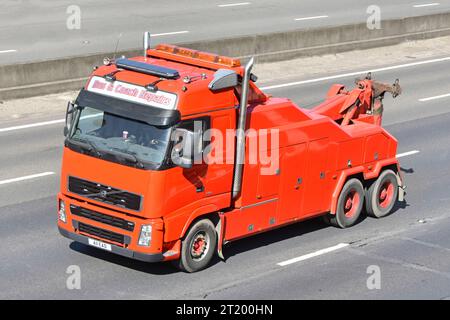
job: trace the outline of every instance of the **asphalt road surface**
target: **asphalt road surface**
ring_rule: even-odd
[[[251,0],[247,1],[239,0],[174,0],[160,1],[132,0],[128,1],[110,0],[60,0],[56,1],[34,0],[1,0],[0,5],[0,64],[6,64],[101,52],[113,52],[120,34],[119,50],[140,48],[142,44],[142,33],[147,30],[153,33],[153,44],[161,42],[177,43],[209,39],[216,39],[244,35],[359,22],[365,22],[369,15],[367,11],[369,6],[376,5],[381,9],[381,19],[397,18],[450,11],[450,0],[435,1],[427,0],[400,0],[396,1],[382,0],[344,0],[338,1],[324,0],[320,1],[312,0]],[[80,11],[80,23],[72,17]]]
[[[327,226],[318,218],[231,243],[225,249],[226,262],[216,260],[210,268],[194,274],[181,273],[167,263],[147,264],[121,257],[62,238],[56,228],[56,196],[59,186],[60,160],[63,140],[61,123],[5,131],[10,123],[0,123],[0,242],[0,299],[20,298],[61,299],[81,298],[144,299],[193,298],[198,299],[405,299],[450,299],[450,127],[450,75],[450,57],[445,57],[434,61],[402,67],[387,68],[374,74],[377,79],[389,82],[399,76],[405,93],[396,100],[386,99],[384,121],[388,130],[398,138],[401,165],[408,188],[406,203],[397,205],[394,213],[382,219],[365,218],[352,228],[342,230]],[[288,96],[302,106],[309,107],[324,96],[329,85],[337,81],[351,86],[354,75],[332,80],[323,80],[287,84],[282,88],[266,90],[274,95]],[[81,271],[81,290],[66,288],[67,268],[72,265],[79,266]],[[380,289],[368,289],[367,284],[371,270],[380,270]],[[47,172],[51,173],[23,181],[17,178]],[[298,257],[300,261],[281,266],[278,264]],[[320,250],[334,247],[340,244],[342,248],[326,253]]]

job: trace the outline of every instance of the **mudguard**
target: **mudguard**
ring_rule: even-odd
[[[224,236],[225,224],[225,215],[221,212],[219,212],[219,221],[216,226],[216,230],[218,237],[217,249],[217,253],[220,259],[225,260],[222,249],[223,245]]]

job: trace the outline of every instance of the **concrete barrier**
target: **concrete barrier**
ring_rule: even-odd
[[[319,28],[314,28],[214,40],[183,43],[178,45],[196,49],[236,57],[244,58],[254,55],[258,62],[266,62],[284,60],[304,56],[328,54],[346,51],[392,45],[405,41],[431,38],[450,35],[450,12],[431,15],[381,21],[381,29],[369,30],[365,23]],[[101,64],[104,56],[113,57],[111,52],[89,55],[11,65],[0,65],[0,100],[13,99],[77,89],[82,86],[94,66]],[[134,56],[142,54],[142,48],[134,50],[120,52],[116,55]]]

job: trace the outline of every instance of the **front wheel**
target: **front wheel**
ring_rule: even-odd
[[[368,188],[366,195],[365,203],[366,211],[368,215],[373,217],[380,218],[385,216],[390,213],[394,206],[398,197],[398,186],[397,177],[394,171],[390,170],[384,170],[380,175],[376,181]]]
[[[207,267],[215,253],[217,246],[217,235],[214,224],[208,219],[203,219],[198,221],[192,226],[181,244],[181,255],[179,260],[177,263],[178,268],[189,273],[195,272],[203,269]]]

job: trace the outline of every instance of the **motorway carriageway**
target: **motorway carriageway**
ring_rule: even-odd
[[[297,29],[359,23],[364,23],[374,13],[373,4],[378,5],[382,20],[446,12],[450,10],[450,0],[431,1],[423,0],[412,1],[406,0],[391,1],[387,0],[379,0],[375,3],[371,0],[343,0],[339,1],[291,0],[226,1],[222,0],[177,0],[155,1],[131,0],[126,2],[115,0],[100,0],[96,1],[80,0],[75,2],[66,0],[52,2],[39,0],[20,1],[2,0],[0,7],[0,65],[70,56],[114,51],[119,38],[119,50],[133,49],[142,47],[142,34],[146,29],[152,33],[152,44],[163,42],[179,43],[233,37],[263,33],[291,31]],[[73,28],[73,16],[79,9],[73,7],[74,3],[79,7],[81,20],[80,29]]]
[[[6,123],[0,123],[0,233],[2,262],[0,266],[0,298],[134,298],[289,299],[331,298],[336,299],[421,298],[445,299],[450,297],[450,138],[450,56],[401,65],[377,68],[372,77],[380,81],[391,82],[398,77],[405,92],[397,99],[385,98],[384,126],[399,140],[398,153],[408,189],[405,204],[398,205],[392,215],[381,219],[366,218],[354,227],[343,230],[327,226],[317,219],[293,225],[232,243],[225,248],[226,263],[218,260],[209,268],[196,274],[185,274],[174,269],[168,264],[145,264],[72,242],[59,236],[56,226],[56,194],[59,188],[60,160],[63,142],[62,119],[49,119],[45,123],[19,124],[9,128]],[[341,75],[328,75],[315,79],[302,79],[276,87],[271,82],[265,85],[266,91],[273,95],[290,97],[300,105],[309,108],[321,100],[332,83],[341,82],[351,88],[355,75],[364,76],[365,70],[355,70]],[[81,290],[67,290],[66,285],[66,269],[71,265],[80,266],[82,275]],[[381,272],[381,289],[368,290],[366,283],[374,265],[379,267]]]

